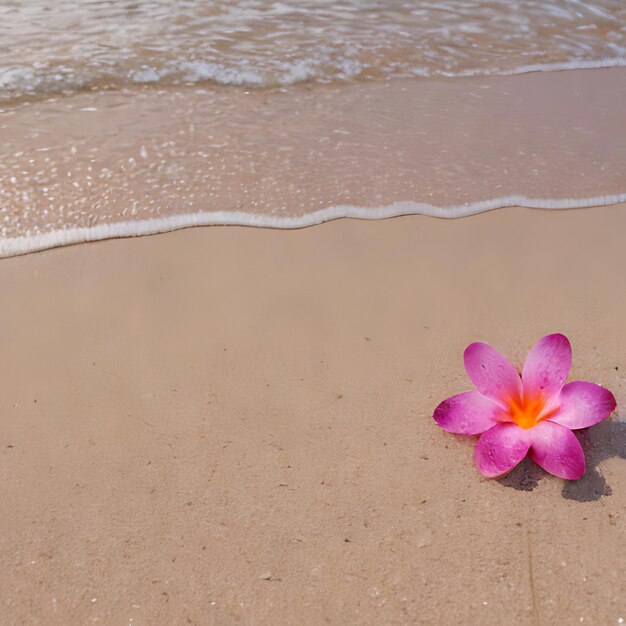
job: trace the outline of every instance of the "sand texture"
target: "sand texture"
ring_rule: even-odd
[[[482,479],[472,463],[473,441],[442,432],[431,419],[438,401],[471,387],[462,366],[462,351],[471,340],[487,340],[520,364],[531,343],[548,332],[566,332],[574,347],[573,379],[592,380],[611,388],[620,404],[626,400],[625,204],[608,208],[558,212],[509,209],[453,221],[414,216],[371,223],[345,220],[291,232],[233,227],[196,228],[163,235],[74,246],[0,261],[0,569],[0,622],[4,624],[478,624],[482,625],[615,624],[626,615],[624,564],[626,505],[625,425],[617,416],[583,434],[589,468],[584,480],[569,484],[526,465],[501,482]]]

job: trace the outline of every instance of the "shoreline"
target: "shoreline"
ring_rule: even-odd
[[[111,83],[104,80],[91,84],[55,91],[51,90],[35,95],[31,91],[8,97],[0,97],[0,109],[25,105],[31,105],[51,99],[78,96],[99,91],[103,93],[119,93],[125,90],[148,87],[156,90],[188,88],[221,89],[238,88],[242,90],[250,89],[269,92],[291,87],[312,86],[316,88],[359,85],[377,82],[386,82],[412,80],[426,81],[433,80],[460,80],[480,77],[485,78],[508,77],[536,73],[583,71],[626,67],[626,57],[608,57],[603,59],[569,61],[519,66],[508,71],[472,70],[456,73],[435,73],[431,75],[419,75],[412,76],[404,75],[389,77],[338,79],[318,82],[314,79],[306,78],[292,82],[278,82],[265,84],[254,82],[221,81],[216,78],[199,78],[195,81],[181,80],[173,83],[163,82],[159,80],[149,81],[144,80],[111,86]]]
[[[296,228],[339,217],[387,217],[400,214],[464,215],[501,206],[577,207],[623,201],[626,190],[626,145],[621,104],[626,98],[626,68],[574,72],[540,73],[509,77],[416,81],[410,80],[309,89],[303,87],[270,93],[226,89],[130,90],[126,93],[83,94],[36,104],[0,114],[0,255],[14,254],[85,239],[142,234],[199,224],[242,224]]]
[[[0,588],[4,616],[11,623],[196,623],[482,623],[615,623],[623,615],[626,590],[619,546],[624,544],[625,475],[621,448],[625,434],[618,416],[589,431],[588,473],[578,486],[541,473],[516,484],[483,480],[472,463],[472,439],[450,436],[435,425],[431,413],[440,400],[470,387],[462,362],[463,348],[473,340],[487,340],[519,366],[529,346],[546,332],[566,332],[575,349],[571,379],[591,380],[610,388],[621,407],[626,401],[626,292],[619,288],[626,266],[623,250],[626,204],[583,211],[553,212],[513,208],[453,221],[414,216],[380,221],[340,220],[297,231],[241,228],[189,229],[157,236],[67,247],[0,261],[0,434],[0,475],[5,477],[0,519],[0,565],[11,583]]]
[[[626,192],[614,195],[590,198],[554,199],[537,199],[514,196],[483,201],[463,206],[451,207],[436,207],[409,201],[400,201],[385,207],[374,208],[339,206],[291,217],[280,217],[236,211],[204,212],[143,220],[120,222],[70,230],[59,230],[30,237],[0,239],[0,258],[8,258],[65,246],[121,238],[156,235],[194,227],[235,226],[289,230],[314,227],[329,221],[340,219],[380,220],[406,216],[421,216],[445,219],[458,219],[500,209],[523,208],[549,210],[576,210],[612,206],[626,202]]]

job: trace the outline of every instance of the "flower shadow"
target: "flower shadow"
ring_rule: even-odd
[[[562,491],[562,496],[567,499],[583,502],[595,501],[604,496],[612,495],[612,489],[606,482],[598,467],[606,459],[616,457],[626,459],[626,422],[611,420],[606,420],[588,429],[584,429],[576,432],[585,453],[587,468],[585,475],[578,481],[565,481]],[[527,458],[511,472],[497,481],[504,486],[524,491],[532,491],[547,474],[544,470]]]

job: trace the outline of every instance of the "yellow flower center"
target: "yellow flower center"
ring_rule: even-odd
[[[508,402],[509,414],[515,424],[524,429],[528,429],[534,426],[548,417],[552,412],[545,412],[546,403],[543,397],[538,396],[510,399]]]

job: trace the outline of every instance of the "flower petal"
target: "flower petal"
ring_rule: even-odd
[[[571,367],[572,359],[572,352],[570,342],[564,334],[552,334],[544,337],[535,344],[526,357],[522,373],[524,393],[533,397],[538,395],[548,398],[559,392],[565,383]]]
[[[567,383],[560,392],[559,399],[560,408],[549,420],[571,429],[578,429],[591,426],[607,418],[616,409],[616,400],[610,391],[594,383],[581,381]]]
[[[464,361],[467,372],[472,382],[479,392],[501,403],[506,403],[509,398],[520,398],[522,387],[520,377],[511,363],[491,346],[482,342],[477,342],[469,345],[464,352]]]
[[[474,460],[480,472],[485,476],[489,478],[499,477],[511,470],[525,458],[530,445],[529,432],[512,423],[501,423],[494,426],[482,434],[475,449]]]
[[[529,430],[531,443],[530,458],[551,474],[565,479],[574,480],[581,478],[585,470],[585,460],[582,448],[578,440],[571,430],[556,423],[547,420],[538,424]]]
[[[468,435],[480,434],[496,424],[496,415],[502,410],[495,402],[477,391],[470,391],[456,395],[441,402],[434,411],[433,417],[440,427],[449,432]]]

